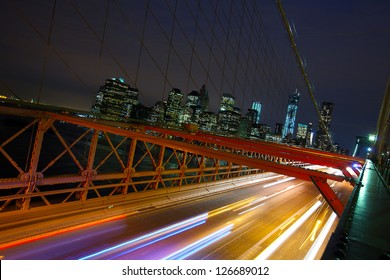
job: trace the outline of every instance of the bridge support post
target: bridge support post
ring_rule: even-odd
[[[53,124],[54,120],[53,119],[41,118],[39,122],[37,131],[35,137],[33,149],[32,151],[28,174],[24,174],[21,176],[22,180],[27,180],[27,186],[25,194],[33,193],[36,188],[36,184],[38,179],[42,179],[43,175],[37,172],[37,171],[44,135],[49,127]],[[21,210],[26,211],[31,207],[30,206],[31,197],[27,197],[22,200]]]
[[[214,174],[212,178],[212,181],[216,181],[218,178],[218,174],[220,166],[220,163],[218,159],[217,159],[214,168],[215,166]]]
[[[129,184],[131,181],[132,180],[131,177],[134,170],[133,167],[134,157],[137,145],[137,139],[131,139],[131,141],[128,155],[127,170],[126,177],[123,181],[124,184],[125,182],[125,186],[122,189],[122,194],[126,195],[128,192]],[[136,192],[138,191],[136,187],[133,185],[132,184],[133,191]]]
[[[203,173],[204,171],[205,165],[204,161],[205,163],[205,157],[203,154],[199,163],[200,172],[199,170],[198,175],[197,182],[198,184],[201,183]]]
[[[325,199],[340,219],[344,209],[344,206],[340,200],[328,184],[326,179],[321,177],[310,176],[311,179]]]
[[[187,163],[186,165],[187,157],[187,152],[185,151],[184,150],[183,155],[180,165],[181,165],[180,167],[182,171],[180,175],[179,186],[182,186],[183,180],[183,179],[185,176],[185,172],[187,169]]]
[[[160,184],[165,188],[165,185],[163,180],[162,173],[164,170],[163,161],[164,163],[164,156],[166,147],[165,146],[161,146],[160,148],[158,160],[157,167],[156,165],[155,171],[157,171],[157,175],[155,177],[156,181],[153,187],[153,189],[158,189]]]
[[[80,196],[80,200],[83,201],[87,201],[88,189],[92,182],[93,176],[96,175],[96,170],[93,169],[93,166],[95,158],[98,143],[98,139],[100,131],[101,130],[95,130],[92,136],[88,157],[86,169],[82,172],[82,175],[85,176],[84,189],[81,194]]]

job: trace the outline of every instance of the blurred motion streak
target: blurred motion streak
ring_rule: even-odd
[[[309,210],[290,227],[280,236],[269,246],[259,255],[254,259],[256,260],[260,260],[258,259],[264,260],[268,258],[275,250],[293,234],[322,204],[320,201],[317,201]]]
[[[145,242],[148,242],[145,244],[143,244],[127,252],[133,251],[146,246],[170,237],[205,223],[208,215],[205,213],[197,216],[163,228],[141,236],[127,241],[108,248],[81,258],[80,260],[92,259],[96,257],[101,257],[109,253],[113,253],[120,249],[127,248],[124,246],[131,246]]]

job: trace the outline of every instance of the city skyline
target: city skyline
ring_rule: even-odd
[[[223,133],[227,135],[247,138],[262,139],[275,142],[282,142],[293,143],[307,147],[313,147],[328,151],[335,150],[349,153],[348,149],[335,143],[330,144],[326,136],[331,133],[330,128],[334,104],[330,102],[323,102],[321,108],[321,116],[326,126],[327,132],[320,128],[319,123],[315,136],[317,141],[313,142],[312,122],[304,124],[296,120],[300,95],[297,89],[289,95],[284,125],[279,123],[271,124],[260,122],[262,104],[258,101],[252,101],[252,107],[245,113],[235,102],[235,97],[228,93],[222,93],[219,109],[215,112],[209,111],[209,101],[208,90],[204,84],[199,90],[193,90],[186,94],[177,88],[172,88],[169,92],[166,100],[156,101],[155,105],[148,107],[144,106],[138,99],[138,89],[132,87],[122,78],[107,78],[104,86],[100,86],[97,92],[95,101],[90,111],[103,118],[114,119],[119,118],[118,120],[124,119],[147,121],[158,125],[163,124],[178,127],[190,124],[197,125],[196,129],[191,126],[191,131],[199,129],[205,131]],[[280,136],[278,130],[282,130]],[[271,128],[275,125],[275,129]]]
[[[23,1],[1,3],[1,17],[4,38],[0,44],[3,67],[1,72],[0,95],[14,94],[26,100],[33,99],[56,105],[81,109],[90,109],[97,89],[105,77],[125,77],[134,88],[138,88],[141,102],[148,106],[153,106],[155,100],[165,100],[171,88],[176,87],[187,93],[205,83],[209,91],[211,108],[215,110],[223,93],[228,92],[233,94],[244,112],[251,106],[250,102],[260,100],[263,104],[264,122],[273,124],[283,118],[288,95],[297,87],[301,92],[301,110],[297,112],[297,118],[303,123],[316,122],[317,118],[313,105],[304,87],[276,8],[273,1],[244,1],[239,3],[232,1],[179,1],[175,18],[173,2],[146,5],[146,1],[116,3],[107,8],[107,2],[58,3],[53,14],[53,6],[44,1],[31,3]],[[284,4],[311,81],[314,87],[317,103],[330,100],[336,104],[332,126],[334,141],[352,150],[357,136],[363,136],[375,132],[378,115],[390,70],[389,55],[390,42],[388,34],[390,3],[382,0],[315,3],[302,0]],[[149,17],[145,18],[147,6]]]

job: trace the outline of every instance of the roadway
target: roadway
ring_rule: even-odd
[[[6,259],[138,259],[233,259],[305,259],[312,247],[317,246],[320,253],[314,253],[311,258],[320,258],[321,251],[329,238],[329,230],[335,227],[338,220],[312,183],[276,174],[273,179],[235,190],[168,207],[153,210],[149,209],[131,214],[123,218],[79,229],[62,232],[56,235],[2,249],[0,253]],[[349,184],[344,182],[332,185],[345,202],[351,191]],[[323,228],[327,228],[326,234],[321,234]],[[327,222],[332,217],[333,222]],[[315,243],[321,238],[322,242]]]

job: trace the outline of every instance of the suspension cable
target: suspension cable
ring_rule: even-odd
[[[314,106],[319,119],[320,126],[321,126],[323,131],[328,139],[329,143],[333,146],[331,137],[330,136],[328,129],[321,115],[318,105],[314,96],[314,94],[312,86],[310,82],[307,74],[302,60],[297,48],[291,28],[291,27],[287,19],[286,14],[283,8],[282,4],[280,0],[276,0],[276,3],[281,17],[285,27],[292,47],[299,67],[309,92],[312,102]]]
[[[51,19],[50,26],[48,34],[47,45],[45,53],[45,57],[42,70],[42,74],[41,78],[40,85],[38,93],[37,104],[41,103],[40,102],[42,92],[44,84],[45,77],[47,64],[48,60],[48,56],[50,48],[51,42],[51,37],[54,20],[56,7],[56,0],[54,0]]]

